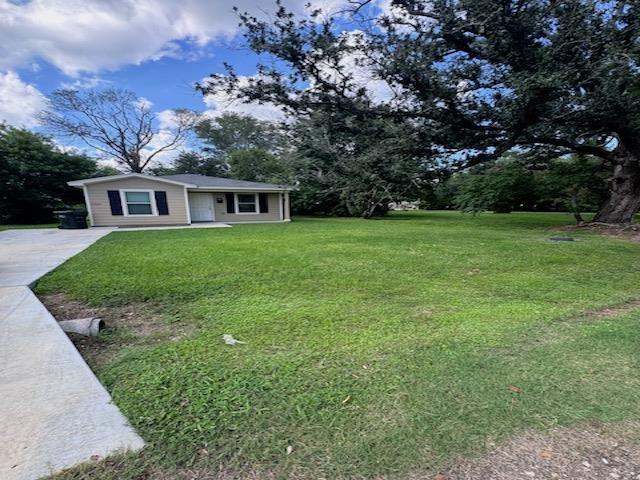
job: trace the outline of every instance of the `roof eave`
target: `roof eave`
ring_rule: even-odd
[[[68,185],[74,187],[82,188],[87,185],[129,178],[141,178],[164,183],[178,185],[190,188],[197,188],[197,186],[189,183],[166,179],[159,177],[135,173],[128,174],[125,174],[100,177],[79,180],[67,182]]]
[[[254,192],[259,191],[272,192],[276,192],[291,191],[294,189],[290,187],[234,187],[230,186],[226,187],[202,186],[197,186],[193,187],[187,187],[192,190],[211,191],[222,192],[239,191],[249,191]]]

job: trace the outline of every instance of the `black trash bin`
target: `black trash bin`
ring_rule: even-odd
[[[60,224],[58,228],[63,229],[84,229],[88,228],[86,219],[87,217],[87,211],[81,210],[60,210],[54,212],[58,218]]]

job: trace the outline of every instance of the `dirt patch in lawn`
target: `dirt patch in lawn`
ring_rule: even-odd
[[[640,300],[633,300],[624,303],[588,312],[574,319],[580,321],[578,320],[588,321],[614,317],[632,312],[633,310],[640,309]]]
[[[442,480],[508,480],[555,479],[588,480],[605,479],[640,480],[640,422],[625,422],[605,425],[588,425],[570,428],[557,428],[547,432],[527,432],[517,435],[482,457],[464,461],[441,473],[427,477],[412,477],[416,480],[427,478]]]
[[[580,426],[555,428],[549,431],[527,431],[514,435],[507,441],[499,445],[487,443],[490,452],[474,458],[461,458],[449,467],[438,472],[422,472],[405,475],[353,476],[354,480],[552,480],[640,480],[640,422],[629,422],[584,424]],[[126,456],[103,459],[93,464],[88,464],[55,477],[57,479],[113,479],[118,478],[154,480],[274,480],[284,478],[291,480],[308,480],[312,478],[329,478],[322,475],[310,475],[308,471],[277,473],[267,470],[247,470],[239,471],[215,465],[171,468],[165,470],[145,467],[144,452],[138,454],[140,462],[139,468],[131,468]]]
[[[621,225],[615,224],[610,224],[594,222],[577,225],[570,225],[554,228],[554,230],[569,231],[588,231],[611,237],[636,241],[640,241],[640,224]]]
[[[195,327],[172,317],[171,313],[164,310],[162,306],[148,303],[140,303],[111,307],[92,307],[70,298],[64,294],[52,294],[39,297],[41,301],[58,321],[90,317],[101,318],[107,326],[98,337],[87,337],[69,332],[69,337],[90,366],[94,369],[113,360],[124,347],[140,345],[149,345],[166,341],[177,341],[186,338],[194,333]]]

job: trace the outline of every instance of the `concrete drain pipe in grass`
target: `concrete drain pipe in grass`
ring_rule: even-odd
[[[99,318],[95,318],[89,317],[90,318],[85,318],[70,320],[59,321],[60,326],[66,333],[75,333],[86,336],[93,337],[97,336],[105,327],[105,323]]]

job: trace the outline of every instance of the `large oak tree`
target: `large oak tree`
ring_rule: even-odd
[[[612,167],[609,197],[596,216],[597,221],[616,223],[630,222],[640,207],[640,3],[636,0],[601,1],[591,0],[391,0],[391,7],[381,14],[370,0],[355,1],[349,27],[358,26],[358,33],[344,34],[339,27],[345,25],[344,17],[323,19],[318,13],[308,18],[297,17],[280,6],[277,15],[266,22],[246,14],[240,15],[250,48],[268,58],[250,81],[240,81],[230,66],[227,75],[214,75],[198,87],[205,93],[221,89],[247,101],[274,102],[297,114],[308,114],[315,110],[365,111],[369,116],[410,119],[412,127],[420,131],[425,157],[436,163],[443,161],[461,168],[491,160],[510,150],[529,151],[554,158],[567,153],[595,155]],[[393,95],[378,100],[361,80],[363,70],[373,79],[386,82]]]

